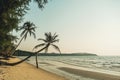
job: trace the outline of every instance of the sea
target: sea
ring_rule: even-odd
[[[85,77],[77,74],[71,73],[73,72],[68,72],[60,69],[60,68],[65,67],[76,69],[80,69],[85,70],[97,72],[108,74],[120,76],[120,56],[38,56],[38,59],[39,67],[50,72],[57,74],[61,76],[65,77],[70,80],[97,80],[99,79],[95,79],[87,77]],[[35,58],[35,56],[31,57],[28,61],[27,59],[27,62],[33,65],[36,65]],[[19,58],[23,58],[25,57],[21,57]]]

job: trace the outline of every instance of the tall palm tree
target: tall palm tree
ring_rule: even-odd
[[[48,52],[48,48],[51,46],[52,46],[61,53],[61,52],[58,46],[53,43],[58,42],[59,42],[59,39],[57,39],[58,35],[57,36],[55,32],[52,36],[51,32],[49,32],[44,34],[45,35],[45,39],[40,38],[37,40],[43,41],[43,43],[37,45],[33,48],[35,49],[39,47],[43,47],[43,48],[37,51],[36,54],[36,66],[38,69],[38,65],[37,54],[42,51],[43,51],[44,49],[46,54]]]
[[[26,22],[25,22],[23,26],[19,29],[17,30],[23,30],[20,36],[22,37],[18,44],[15,48],[13,53],[12,53],[13,55],[15,51],[18,47],[24,38],[26,40],[28,33],[31,37],[31,35],[35,36],[33,37],[36,38],[36,36],[34,32],[35,32],[35,27],[36,29],[35,25],[36,24],[34,24],[29,21],[28,21]]]
[[[59,36],[57,34],[56,36],[56,32],[53,36],[49,31],[49,33],[45,33],[45,37],[47,37],[45,39],[41,39],[41,38],[37,40],[42,40],[44,43],[39,44],[34,47],[35,49],[39,47],[42,47],[40,50],[36,51],[33,55],[37,55],[36,56],[36,66],[38,69],[38,65],[37,54],[42,51],[45,50],[45,52],[47,52],[49,47],[50,45],[51,47],[51,45],[61,53],[61,52],[58,46],[57,47],[54,43],[59,41],[59,39],[55,39]],[[12,65],[13,66],[19,64],[23,62],[32,56],[32,55],[31,53],[30,55],[25,58],[24,59],[17,62],[12,63],[2,62],[3,63],[6,65]]]

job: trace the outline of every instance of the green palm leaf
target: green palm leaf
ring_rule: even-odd
[[[57,46],[53,44],[51,44],[53,47],[61,53],[61,52],[58,46]]]
[[[36,37],[36,36],[34,32],[31,32],[31,33],[34,37],[35,39]]]
[[[26,40],[28,33],[31,37],[31,35],[35,36],[33,37],[36,38],[36,36],[34,32],[35,32],[35,28],[36,28],[34,24],[29,21],[27,21],[27,23],[26,21],[20,29],[19,27],[19,30],[23,30],[23,31],[20,36],[22,36],[22,37],[18,44],[14,50],[13,54],[12,52],[13,55],[15,51],[20,44],[24,38],[24,40]]]
[[[23,36],[26,32],[26,30],[23,30],[23,31],[20,36]]]
[[[36,53],[39,52],[43,51],[44,48],[45,52],[46,53],[47,53],[50,46],[52,46],[61,53],[61,52],[58,46],[54,45],[55,42],[59,42],[59,39],[57,39],[58,35],[56,35],[56,32],[53,36],[50,31],[49,33],[48,31],[48,33],[43,34],[45,35],[45,39],[40,38],[37,40],[45,42],[43,43],[35,46],[35,48],[36,48],[40,47],[45,46],[45,47],[37,51]]]
[[[40,40],[44,42],[47,42],[47,40],[41,38],[37,39]]]
[[[39,44],[34,47],[34,49],[38,48],[39,47],[45,46],[45,43],[41,43],[43,44]]]
[[[59,39],[55,40],[53,40],[52,43],[57,42],[59,42]]]

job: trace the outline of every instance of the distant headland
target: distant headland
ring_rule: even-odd
[[[38,56],[98,56],[96,54],[90,53],[60,53],[62,54],[58,53],[39,53]],[[29,51],[17,50],[16,49],[15,56],[23,56],[34,55],[34,53]]]

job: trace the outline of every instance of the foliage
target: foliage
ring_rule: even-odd
[[[36,52],[35,51],[36,57],[36,66],[38,69],[38,58],[37,60],[38,53],[44,50],[45,50],[45,53],[47,53],[49,47],[52,46],[61,53],[61,52],[58,46],[53,43],[58,42],[59,42],[59,39],[57,39],[58,35],[56,35],[56,33],[52,35],[51,32],[43,34],[45,35],[45,39],[40,38],[37,40],[43,41],[43,43],[37,45],[33,48],[35,49],[39,47],[43,47],[43,48],[39,50]]]
[[[24,39],[26,39],[28,34],[31,36],[31,35],[35,36],[33,37],[36,38],[36,36],[34,32],[35,32],[35,27],[36,29],[35,24],[31,23],[33,22],[28,21],[24,23],[23,26],[18,29],[19,30],[23,30],[21,34],[21,38],[22,37],[17,46],[14,48],[13,52],[13,54],[11,50],[11,54],[13,55],[15,51],[22,41]]]
[[[12,46],[14,46],[13,41],[15,40],[10,38],[11,37],[16,37],[10,33],[12,32],[12,31],[17,29],[18,28],[18,24],[21,23],[22,19],[23,21],[23,16],[26,14],[29,9],[29,5],[32,0],[0,0],[0,54],[5,53],[6,50],[8,50],[8,47],[5,47],[9,45],[9,47]],[[44,8],[44,6],[47,2],[47,0],[35,0],[33,1],[37,2],[38,6],[40,9]]]
[[[46,33],[43,35],[45,35],[45,39],[40,38],[37,40],[43,41],[43,43],[37,45],[33,48],[35,49],[39,47],[45,47],[45,53],[47,53],[49,47],[52,46],[53,47],[61,53],[61,52],[58,46],[53,43],[58,42],[59,42],[59,39],[57,39],[58,35],[56,35],[56,33],[52,35],[51,32]],[[40,52],[40,50],[37,51]]]
[[[23,30],[22,34],[21,32],[21,38],[23,35],[24,39],[26,39],[28,34],[31,36],[31,35],[35,36],[33,37],[36,38],[36,36],[34,32],[35,32],[35,27],[36,29],[35,24],[31,23],[33,22],[28,21],[24,23],[24,25],[18,30]]]

